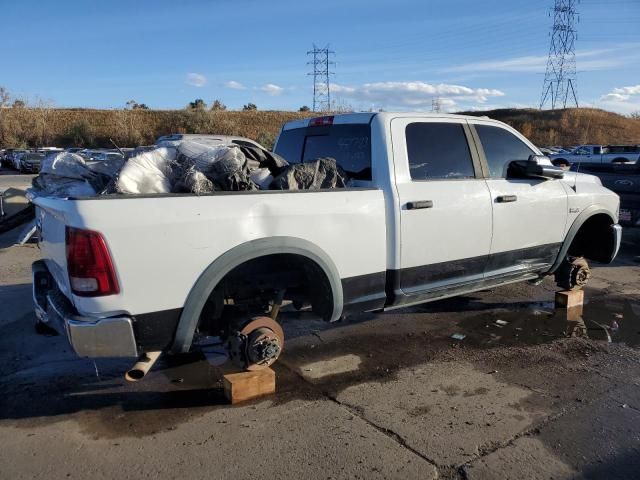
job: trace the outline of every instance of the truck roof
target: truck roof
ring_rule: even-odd
[[[329,123],[328,119],[332,117],[331,124],[357,124],[368,123],[376,116],[381,117],[385,120],[400,117],[444,118],[467,119],[477,119],[481,118],[485,120],[490,118],[485,116],[480,117],[476,116],[452,114],[431,112],[361,112],[359,113],[330,114],[307,118],[299,120],[293,120],[288,122],[284,125],[283,130],[287,130],[299,128],[305,128],[315,124],[320,125]]]

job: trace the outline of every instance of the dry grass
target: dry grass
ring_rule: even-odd
[[[539,146],[589,144],[640,144],[640,119],[631,118],[599,109],[581,108],[542,111],[531,109],[503,109],[484,112],[465,112],[469,115],[486,115],[494,119],[502,121],[514,127]]]
[[[283,123],[293,119],[299,119],[312,115],[308,113],[268,111],[197,111],[123,110],[53,109],[47,112],[33,108],[11,108],[0,111],[0,147],[35,146],[53,145],[64,147],[76,146],[91,147],[111,147],[110,138],[123,147],[152,144],[158,136],[173,133],[214,133],[224,135],[237,135],[253,139],[270,148]]]
[[[35,146],[55,145],[60,146],[110,147],[109,137],[122,147],[152,144],[158,136],[173,133],[212,133],[245,136],[270,148],[283,123],[290,120],[304,118],[315,114],[311,113],[272,111],[194,111],[57,109],[35,108],[10,108],[0,110],[0,147]],[[640,120],[601,110],[584,108],[547,111],[528,109],[506,109],[483,112],[466,112],[471,115],[486,115],[505,122],[519,130],[538,145],[570,145],[582,143],[640,143]]]

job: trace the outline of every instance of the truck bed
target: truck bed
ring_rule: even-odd
[[[116,195],[71,199],[36,197],[33,201],[37,207],[36,217],[38,229],[43,233],[40,244],[42,255],[63,293],[73,304],[80,314],[104,317],[123,313],[134,315],[182,308],[193,285],[205,269],[216,259],[234,247],[260,238],[291,237],[309,242],[332,258],[341,279],[385,271],[386,247],[385,206],[382,191],[368,188],[353,188],[315,191],[279,191],[223,192],[200,196],[185,194],[127,196]],[[67,275],[65,245],[66,226],[96,231],[102,234],[110,251],[121,288],[119,294],[100,297],[79,297],[71,294]]]

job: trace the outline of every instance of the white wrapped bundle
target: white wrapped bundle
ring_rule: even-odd
[[[171,193],[171,184],[170,180],[173,162],[174,164],[177,151],[173,148],[163,148],[165,147],[141,153],[128,160],[121,171],[117,182],[116,189],[119,193],[132,194]]]

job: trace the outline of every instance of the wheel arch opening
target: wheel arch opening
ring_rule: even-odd
[[[609,263],[615,251],[615,237],[612,226],[615,222],[611,216],[605,213],[597,213],[587,219],[581,226],[572,240],[567,252],[567,256],[578,257],[584,257],[590,260],[601,263]]]
[[[240,316],[249,318],[253,315],[268,314],[270,302],[277,296],[277,292],[284,290],[284,304],[295,304],[298,308],[309,305],[313,313],[329,321],[333,315],[335,299],[332,284],[326,271],[316,260],[299,253],[271,253],[247,260],[229,270],[213,288],[199,315],[196,332],[205,335],[224,335],[228,326]]]

